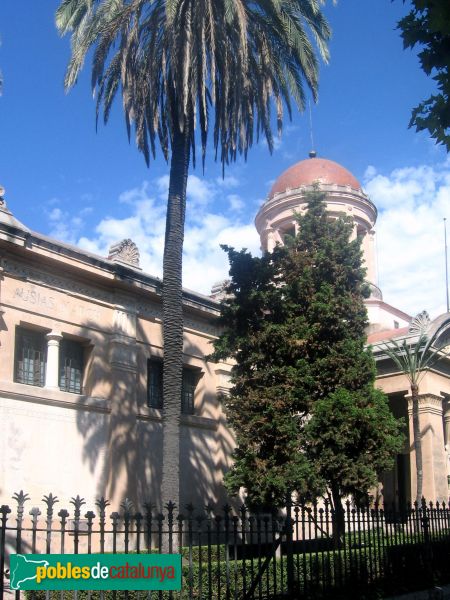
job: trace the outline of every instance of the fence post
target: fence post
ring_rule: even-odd
[[[58,498],[51,493],[47,494],[49,495],[44,495],[42,500],[47,505],[46,518],[46,553],[50,555],[51,549],[52,522],[53,520],[53,509],[54,505],[58,502]]]
[[[293,530],[292,507],[292,501],[289,497],[287,504],[287,510],[285,526],[286,534],[286,555],[287,577],[287,589],[289,598],[295,598],[295,586],[294,563],[293,540]]]
[[[422,515],[421,522],[423,534],[423,539],[425,547],[425,567],[428,581],[430,585],[433,585],[434,576],[433,573],[433,554],[431,546],[430,533],[430,520],[428,516],[428,512],[427,505],[424,498],[422,498]]]
[[[425,547],[425,559],[427,575],[430,586],[434,586],[433,562],[432,549],[430,537],[430,526],[427,507],[426,502],[424,498],[422,498],[422,517],[421,521],[423,532],[424,541]]]
[[[12,512],[8,505],[2,505],[0,508],[1,521],[0,554],[0,600],[3,600],[4,580],[5,558],[6,536],[6,525],[8,516],[7,515]]]

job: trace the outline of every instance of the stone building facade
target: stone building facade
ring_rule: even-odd
[[[111,247],[108,258],[100,257],[29,230],[12,215],[4,200],[0,199],[0,494],[0,504],[9,502],[11,493],[24,488],[34,499],[51,492],[63,500],[80,493],[90,502],[103,494],[116,506],[123,498],[160,503],[163,421],[161,377],[162,339],[161,280],[140,270],[138,249],[131,240],[123,240]],[[214,364],[206,360],[218,331],[216,323],[221,293],[219,284],[210,298],[190,291],[184,291],[184,361],[181,412],[180,486],[182,503],[224,502],[226,496],[222,481],[234,444],[218,397],[228,389],[231,364]],[[348,214],[354,221],[353,235],[361,237],[371,296],[366,301],[370,321],[368,343],[380,344],[409,335],[410,315],[384,302],[377,281],[375,250],[377,210],[352,174],[336,163],[313,156],[294,165],[278,178],[255,219],[263,251],[270,251],[297,227],[294,214],[306,210],[304,193],[316,184],[326,193],[330,215]],[[424,493],[429,500],[448,500],[448,450],[450,446],[450,361],[442,360],[438,369],[426,373],[421,384],[420,416],[423,429]],[[383,478],[384,499],[400,502],[414,498],[415,475],[409,383],[380,349],[376,356],[379,372],[377,383],[389,396],[392,412],[405,420],[407,439],[403,453],[397,457],[395,469]],[[443,315],[433,322],[431,327],[445,327],[450,315]]]
[[[161,281],[139,269],[137,248],[128,239],[112,248],[109,258],[101,258],[33,232],[15,219],[2,199],[0,207],[0,464],[0,504],[8,503],[13,492],[23,489],[36,499],[50,492],[66,500],[79,493],[90,501],[103,494],[116,506],[125,497],[159,503],[162,457],[161,360],[162,356],[161,299]],[[199,294],[184,292],[185,332],[180,462],[182,501],[203,505],[206,498],[216,503],[224,499],[222,479],[229,462],[234,439],[226,427],[218,393],[226,388],[230,365],[209,363],[205,358],[212,350],[211,341],[217,336],[218,302]]]

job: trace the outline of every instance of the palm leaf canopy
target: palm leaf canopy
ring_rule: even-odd
[[[321,0],[62,0],[56,15],[56,24],[61,34],[71,33],[72,53],[65,79],[66,89],[74,85],[89,51],[93,47],[92,87],[97,94],[97,118],[102,111],[106,123],[115,95],[121,90],[128,135],[134,123],[137,144],[148,164],[158,140],[167,161],[175,128],[189,136],[192,154],[195,161],[195,130],[199,131],[204,161],[208,132],[212,130],[216,156],[224,165],[236,159],[238,153],[246,154],[253,141],[263,134],[267,139],[269,150],[273,149],[272,120],[276,117],[279,134],[282,126],[284,108],[291,115],[291,97],[301,110],[305,104],[305,82],[316,100],[318,74],[317,49],[325,61],[328,57],[327,45],[330,35],[330,29],[320,9]]]
[[[441,360],[449,355],[450,349],[442,339],[443,334],[449,329],[449,323],[446,321],[430,335],[428,331],[430,323],[427,313],[423,312],[414,319],[410,329],[410,333],[416,334],[399,340],[392,339],[388,342],[383,343],[374,347],[374,350],[380,350],[384,351],[402,373],[404,373],[412,385],[418,385],[428,369],[432,368]],[[423,315],[426,315],[426,320],[423,319]]]

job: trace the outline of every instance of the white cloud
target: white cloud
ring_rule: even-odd
[[[449,218],[449,241],[450,237],[450,159],[440,164],[398,168],[390,173],[382,173],[373,166],[367,168],[364,179],[365,189],[378,208],[377,237],[379,282],[385,301],[411,314],[427,309],[433,317],[445,310],[445,287],[443,217]],[[219,248],[222,243],[238,248],[247,247],[253,254],[259,254],[259,239],[253,224],[253,212],[261,201],[254,198],[245,198],[245,205],[238,193],[228,193],[235,185],[233,178],[225,183],[192,175],[188,181],[188,205],[185,231],[183,281],[186,287],[208,295],[214,282],[227,277],[228,267],[226,254]],[[118,198],[130,208],[125,218],[105,217],[94,227],[92,235],[80,235],[84,228],[84,216],[90,212],[89,207],[71,215],[52,203],[48,213],[51,235],[64,241],[75,242],[88,251],[107,257],[110,245],[124,238],[131,238],[139,246],[142,268],[149,273],[161,277],[168,181],[168,175],[151,182],[145,182],[139,187],[125,191]]]
[[[230,210],[236,212],[241,212],[244,208],[245,204],[241,197],[237,194],[231,194],[227,196],[227,200],[229,201]]]
[[[235,186],[235,181],[233,177],[223,185],[216,180],[201,179],[192,174],[188,181],[187,217],[185,231],[183,266],[183,283],[185,287],[208,295],[214,283],[226,278],[228,273],[227,256],[219,246],[223,243],[239,248],[246,247],[254,253],[258,255],[260,242],[253,224],[243,221],[239,215],[244,206],[243,200],[236,194],[226,194],[227,190]],[[86,250],[107,257],[110,245],[122,239],[131,238],[137,245],[140,252],[140,265],[146,272],[161,277],[164,242],[166,206],[169,178],[164,176],[152,183],[144,182],[140,187],[124,191],[119,197],[120,202],[130,205],[130,214],[125,218],[105,217],[95,227],[93,236],[83,236],[78,239],[78,245]],[[213,199],[218,199],[224,212],[219,214],[211,211],[208,206]]]
[[[195,175],[190,175],[187,184],[187,194],[190,207],[194,206],[195,208],[204,207],[213,200],[217,192],[216,186],[211,182],[203,178],[200,178]]]
[[[443,217],[450,218],[450,165],[448,160],[442,163],[431,166],[427,165],[399,168],[386,175],[378,173],[374,167],[368,167],[365,176],[365,189],[379,210],[377,225],[377,239],[379,282],[385,301],[413,315],[424,309],[428,310],[432,317],[445,311],[445,262]]]
[[[49,236],[53,237],[66,243],[75,244],[81,231],[82,231],[85,225],[85,221],[84,217],[92,212],[92,207],[85,207],[76,213],[71,215],[68,211],[63,210],[57,206],[54,205],[59,203],[59,199],[54,198],[46,204],[49,206],[54,206],[51,210],[47,210],[47,217],[50,225],[49,232]]]
[[[279,150],[283,145],[283,141],[281,137],[280,138],[277,134],[275,135],[274,135],[272,139],[273,143],[273,151],[275,152]],[[262,140],[262,145],[264,148],[268,148],[268,143],[266,138],[264,137]]]
[[[240,183],[238,178],[232,175],[228,175],[224,177],[217,177],[215,181],[218,186],[221,187],[228,189],[234,188],[238,187]]]
[[[366,170],[363,177],[364,181],[374,178],[377,173],[377,172],[376,168],[372,165],[369,165],[366,169]]]
[[[190,175],[187,184],[187,194],[190,206],[196,209],[204,207],[214,199],[218,191],[217,186],[217,182],[213,182],[195,175]],[[156,185],[158,192],[158,198],[166,202],[169,189],[169,175],[164,175],[156,180]],[[130,190],[121,195],[133,196],[135,190]],[[146,184],[145,193],[148,194],[148,184]]]

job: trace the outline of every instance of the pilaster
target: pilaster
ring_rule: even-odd
[[[363,245],[364,265],[367,269],[366,274],[366,279],[377,286],[376,260],[376,234],[374,229],[370,229],[366,231],[363,240]]]
[[[443,398],[433,394],[421,394],[419,398],[419,420],[421,432],[423,471],[423,495],[427,501],[440,502],[448,500],[447,470],[447,458],[445,450],[443,419]],[[412,409],[412,397],[408,396],[408,410],[411,445],[411,496],[415,498],[416,482],[416,474]]]
[[[229,369],[220,366],[215,369],[216,381],[216,389],[219,394],[225,395],[229,395],[231,386],[231,374]]]
[[[114,506],[118,506],[125,498],[137,501],[138,461],[139,457],[138,450],[139,444],[137,426],[137,402],[136,398],[137,374],[136,312],[131,309],[121,306],[114,309],[113,320],[113,330],[109,344],[109,358],[111,377],[110,415],[107,447],[107,470],[105,480],[106,487],[105,493],[111,500]]]
[[[444,435],[445,449],[447,473],[447,483],[449,490],[449,496],[450,494],[450,400],[447,398],[444,402]]]

